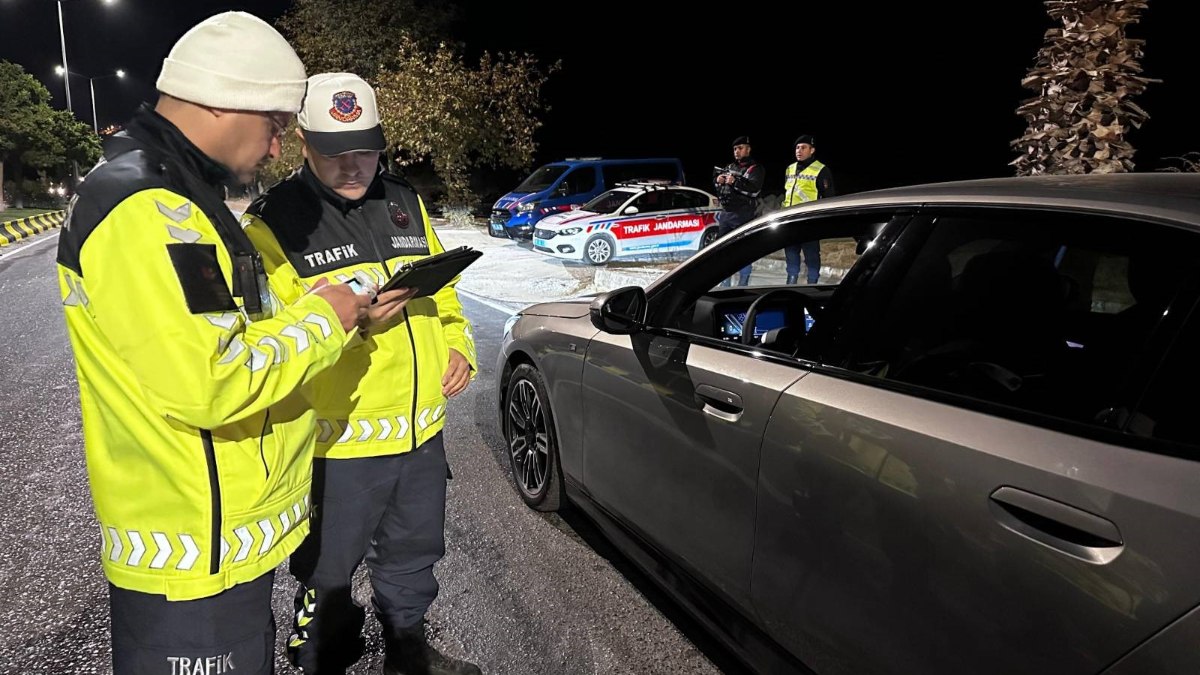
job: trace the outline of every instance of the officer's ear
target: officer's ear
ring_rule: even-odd
[[[296,135],[300,141],[301,145],[302,155],[304,159],[308,160],[308,151],[307,146],[303,132],[301,128],[297,127],[295,130]]]

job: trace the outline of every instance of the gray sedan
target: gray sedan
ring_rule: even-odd
[[[986,180],[901,188],[829,199],[763,217],[718,241],[649,286],[527,308],[507,326],[498,369],[499,415],[520,496],[533,508],[553,511],[568,499],[597,521],[621,548],[752,666],[770,672],[815,670],[824,673],[1159,673],[1200,671],[1200,425],[1192,418],[1200,401],[1200,177],[1183,173]],[[788,249],[820,241],[820,282],[786,286]],[[752,265],[751,286],[724,286],[745,265]]]

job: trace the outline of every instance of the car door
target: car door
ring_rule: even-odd
[[[671,210],[667,215],[667,220],[664,226],[671,234],[670,243],[671,249],[675,251],[694,251],[700,248],[706,228],[715,224],[715,213],[702,210],[710,204],[708,195],[697,191],[684,189],[678,189],[671,192]]]
[[[613,227],[611,231],[616,240],[616,255],[637,256],[659,253],[669,243],[670,233],[662,226],[666,218],[663,212],[669,208],[669,195],[663,190],[651,189],[642,193],[622,209],[622,214],[631,207],[636,208],[636,213],[623,216]]]
[[[582,380],[583,404],[584,484],[594,500],[750,616],[749,588],[762,437],[781,393],[807,372],[799,361],[738,340],[738,335],[721,329],[743,324],[747,306],[758,291],[715,288],[721,279],[742,266],[811,235],[782,228],[763,228],[755,235],[716,245],[678,271],[654,296],[647,328],[632,335],[597,334],[587,349]],[[890,214],[851,218],[854,232],[868,231],[876,221],[886,222]],[[854,257],[855,243],[848,238],[847,258]],[[801,317],[794,329],[803,330]]]
[[[1155,223],[1032,210],[930,211],[900,239],[844,314],[828,317],[822,339],[809,356],[822,365],[784,392],[764,434],[752,581],[754,607],[775,640],[824,672],[1095,673],[1200,602],[1200,525],[1198,452],[1185,441],[1140,439],[1136,403],[1194,299],[1194,260],[1200,251],[1195,234]],[[1130,275],[1135,269],[1150,270],[1149,284]]]
[[[761,437],[780,393],[800,376],[797,367],[758,359],[746,351],[698,341],[684,333],[651,328],[633,335],[598,334],[589,345],[582,379],[585,456],[584,481],[594,501],[744,610],[749,610],[749,582]]]

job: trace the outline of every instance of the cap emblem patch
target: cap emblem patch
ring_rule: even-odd
[[[333,107],[329,111],[330,116],[336,120],[343,123],[351,123],[359,119],[362,113],[362,107],[358,105],[356,93],[350,91],[342,91],[334,94],[332,98]]]

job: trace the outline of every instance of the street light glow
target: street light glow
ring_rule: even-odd
[[[116,76],[119,78],[124,78],[126,74],[126,72],[122,69],[117,69],[116,72]]]
[[[60,76],[63,76],[65,72],[64,68],[60,65],[56,65],[55,68],[55,73]]]

